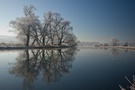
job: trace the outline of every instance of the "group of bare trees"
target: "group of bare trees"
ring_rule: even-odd
[[[42,74],[43,75],[42,80],[47,83],[54,82],[58,81],[64,74],[69,73],[69,69],[72,68],[72,63],[75,58],[76,53],[78,50],[74,48],[70,48],[66,49],[44,49],[40,50],[36,49],[32,50],[24,50],[22,53],[21,51],[19,55],[16,59],[17,61],[10,65],[14,65],[9,69],[10,74],[15,74],[15,76],[22,78],[23,78],[23,85],[26,90],[29,90],[26,88],[32,88],[32,83],[37,79],[38,75]]]
[[[117,38],[113,38],[111,42],[111,45],[114,46],[119,46],[119,41],[121,41]],[[121,46],[129,46],[129,43],[127,41]]]
[[[43,22],[40,21],[38,16],[36,16],[34,11],[36,10],[34,6],[24,6],[23,11],[24,9],[24,17],[15,18],[17,19],[10,22],[10,26],[14,28],[16,33],[17,33],[17,38],[19,38],[26,46],[35,45],[41,46],[50,45],[75,45],[77,41],[77,39],[73,32],[73,27],[71,26],[69,21],[63,19],[59,13],[52,12],[50,11],[46,13],[42,16],[44,16]]]

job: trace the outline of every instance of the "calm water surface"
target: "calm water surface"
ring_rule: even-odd
[[[90,49],[86,48],[84,49],[76,49],[78,50],[70,49],[59,49],[37,50],[24,50],[0,51],[0,90],[120,90],[119,85],[121,85],[125,87],[130,85],[126,79],[123,77],[127,76],[131,81],[132,79],[132,75],[135,75],[135,51],[128,51],[112,49]]]

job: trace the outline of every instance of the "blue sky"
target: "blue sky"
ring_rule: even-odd
[[[60,13],[62,17],[66,20],[68,20],[71,22],[71,26],[73,26],[75,35],[77,36],[80,41],[85,41],[92,42],[96,41],[103,42],[108,42],[114,37],[115,37],[119,38],[121,42],[129,41],[130,42],[135,42],[135,0],[1,0],[0,3],[0,34],[3,35],[13,35],[13,34],[8,32],[8,30],[12,29],[9,25],[10,20],[14,20],[18,17],[24,16],[23,15],[23,6],[26,5],[32,5],[36,7],[37,9],[36,14],[40,17],[41,21],[43,18],[43,14],[48,11],[51,11]]]

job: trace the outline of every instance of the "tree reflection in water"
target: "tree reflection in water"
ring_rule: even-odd
[[[13,66],[9,69],[10,74],[14,74],[18,77],[24,78],[23,79],[23,85],[24,89],[28,89],[26,88],[32,89],[31,85],[37,78],[37,77],[40,73],[43,74],[43,81],[47,83],[59,81],[63,74],[68,73],[69,73],[69,69],[72,68],[72,63],[75,58],[76,52],[78,51],[77,49],[69,48],[67,49],[45,49],[39,50],[35,49],[33,50],[25,50],[19,54],[20,55],[16,58],[17,62],[13,64]]]
[[[113,56],[119,55],[119,49],[115,48],[111,48],[110,50],[110,54]]]

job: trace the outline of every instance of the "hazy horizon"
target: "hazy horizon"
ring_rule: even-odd
[[[46,0],[34,1],[32,0],[28,1],[22,0],[24,1],[18,0],[2,0],[0,4],[0,12],[4,13],[1,13],[0,22],[0,31],[1,31],[0,35],[4,35],[13,36],[15,35],[7,30],[12,30],[12,29],[9,25],[10,20],[15,20],[16,18],[24,16],[23,13],[23,6],[26,5],[32,5],[36,7],[37,8],[36,13],[36,15],[38,15],[40,20],[43,20],[43,15],[44,13],[49,11],[56,12],[60,13],[63,18],[71,22],[71,26],[73,26],[73,31],[80,41],[85,42],[109,42],[112,38],[116,37],[117,38],[122,42],[128,41],[129,42],[134,42],[135,40],[135,34],[134,36],[135,30],[135,1],[133,0],[84,0],[86,1],[78,0],[73,0],[75,1],[69,0],[65,1],[61,0],[56,0],[58,1],[52,0]]]

